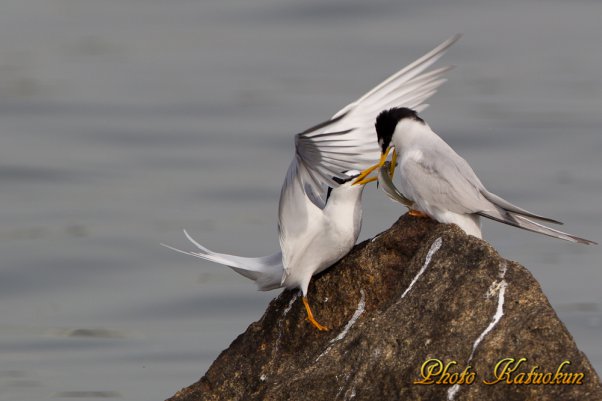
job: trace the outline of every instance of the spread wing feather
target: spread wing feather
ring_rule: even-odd
[[[390,77],[354,102],[346,106],[329,119],[295,136],[295,156],[289,167],[280,197],[278,230],[284,270],[283,281],[288,273],[287,268],[299,247],[311,223],[315,224],[321,217],[321,211],[326,205],[328,187],[336,188],[339,184],[332,177],[346,178],[344,172],[350,170],[362,170],[379,160],[380,152],[374,126],[376,116],[383,110],[394,107],[407,107],[421,110],[427,106],[422,103],[445,81],[442,77],[451,67],[440,68],[424,72],[442,56],[449,47],[460,38],[456,35]]]
[[[394,107],[405,107],[422,110],[428,106],[422,103],[435,93],[438,87],[446,81],[441,77],[453,67],[444,67],[424,72],[444,54],[449,47],[459,39],[460,35],[455,35],[412,63],[405,67],[388,78],[354,102],[341,109],[329,120],[319,124],[295,136],[296,153],[299,163],[303,164],[308,173],[312,178],[308,183],[318,198],[325,200],[328,186],[334,187],[339,186],[331,177],[344,178],[343,172],[349,170],[363,170],[378,160],[380,152],[376,139],[374,124],[376,117],[381,111]]]

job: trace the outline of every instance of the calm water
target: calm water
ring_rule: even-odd
[[[491,190],[530,210],[565,221],[566,230],[601,242],[602,152],[602,3],[597,1],[411,2],[402,6],[388,1],[243,1],[199,2],[179,0],[134,1],[4,0],[0,9],[0,186],[0,399],[8,401],[62,399],[120,398],[133,401],[165,398],[198,379],[217,355],[251,322],[258,319],[275,292],[263,293],[229,270],[160,248],[161,242],[188,247],[180,228],[187,228],[201,243],[218,250],[256,257],[277,250],[276,211],[280,186],[292,154],[292,135],[322,120],[390,74],[457,31],[466,34],[442,62],[458,65],[423,117],[468,160]],[[507,258],[519,261],[532,271],[582,349],[598,369],[602,370],[601,248],[573,245],[491,224],[485,226],[486,237]],[[372,188],[366,194],[363,240],[387,228],[403,211]]]

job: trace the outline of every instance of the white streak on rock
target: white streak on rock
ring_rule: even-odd
[[[430,263],[432,257],[440,248],[442,244],[442,239],[439,237],[434,241],[429,250],[425,259],[423,266],[414,278],[408,287],[401,296],[401,299],[403,299],[415,284],[426,269]]]
[[[365,294],[362,288],[360,291],[361,297],[356,310],[341,332],[334,338],[330,340],[329,345],[326,350],[319,355],[316,359],[316,362],[323,356],[330,351],[334,343],[339,341],[343,339],[351,328],[356,322],[360,316],[364,313],[365,309]]]
[[[361,297],[356,310],[342,331],[335,338],[330,341],[330,344],[333,344],[334,342],[342,340],[347,334],[349,330],[356,322],[361,315],[362,315],[365,310],[365,295],[364,291],[360,288]]]
[[[486,298],[489,298],[493,296],[497,293],[498,297],[498,301],[496,311],[490,323],[474,342],[470,356],[467,362],[468,366],[471,362],[478,347],[488,333],[492,331],[495,326],[499,323],[504,314],[503,310],[505,299],[505,292],[507,287],[507,283],[504,278],[507,270],[507,264],[503,262],[498,275],[500,281],[494,281],[489,288],[486,294]],[[448,401],[453,401],[457,392],[459,391],[460,387],[457,383],[448,389],[447,393],[448,397],[447,396]]]
[[[336,400],[343,391],[345,388],[345,386],[349,380],[351,375],[351,373],[347,373],[344,377],[344,384],[341,386],[340,386],[338,391],[334,398]],[[338,374],[337,377],[337,382],[338,380]]]
[[[288,304],[284,310],[281,318],[279,319],[278,324],[278,335],[275,346],[274,347],[272,355],[273,355],[278,352],[282,337],[282,325],[285,318],[288,313],[291,309],[294,303],[297,299],[299,295],[300,292],[296,292],[292,297]]]
[[[448,401],[453,401],[455,397],[456,394],[460,388],[460,385],[456,384],[453,385],[453,386],[449,388],[447,392],[448,396],[447,397]]]
[[[476,340],[473,345],[472,351],[468,361],[469,362],[471,361],[475,353],[477,348],[480,344],[486,335],[494,328],[503,316],[503,309],[505,296],[505,292],[507,285],[506,280],[501,280],[503,281],[499,284],[498,299],[498,303],[497,308],[492,320],[485,330],[484,330]]]
[[[500,269],[498,276],[500,279],[504,279],[505,275],[507,271],[507,263],[504,262]]]
[[[372,242],[373,242],[377,239],[383,234],[381,233],[382,234],[378,234],[369,241]]]
[[[283,313],[283,317],[285,317],[291,309],[299,294],[300,293],[295,293],[289,302],[286,308],[284,309]]]
[[[353,387],[345,393],[345,401],[350,400],[354,398],[355,398],[356,394],[355,387]]]

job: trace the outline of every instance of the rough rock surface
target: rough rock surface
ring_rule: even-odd
[[[578,400],[602,400],[600,381],[585,355],[578,350],[573,339],[559,319],[533,277],[523,266],[504,259],[486,242],[466,235],[455,226],[438,224],[428,219],[413,218],[406,215],[376,239],[359,244],[343,259],[330,269],[312,280],[308,295],[317,320],[331,328],[330,332],[319,332],[307,323],[301,299],[295,291],[285,291],[271,303],[261,319],[254,323],[223,352],[199,381],[173,396],[170,401],[215,400]],[[481,382],[494,380],[494,368],[498,361],[507,357],[528,359],[509,377],[516,379],[538,365],[537,372],[554,374],[565,359],[571,362],[560,371],[583,373],[582,384],[528,385],[500,383],[488,386]],[[449,384],[420,385],[413,382],[421,379],[421,365],[430,358],[440,359],[445,364],[456,361],[448,373],[461,373],[468,365],[475,374],[474,383],[453,386]]]

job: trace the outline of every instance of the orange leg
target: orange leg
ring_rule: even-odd
[[[409,215],[413,217],[424,218],[429,218],[429,216],[423,212],[418,210],[410,209],[408,213]]]
[[[303,296],[303,303],[305,307],[307,314],[307,319],[314,327],[320,331],[327,331],[330,329],[329,328],[318,323],[315,319],[309,305],[308,300],[306,296]]]

